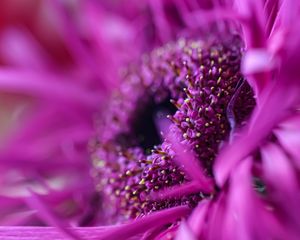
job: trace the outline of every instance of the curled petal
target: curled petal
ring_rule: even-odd
[[[231,233],[231,239],[255,239],[262,240],[268,238],[272,239],[278,237],[279,239],[283,239],[283,228],[276,218],[268,205],[261,200],[255,192],[252,183],[251,168],[253,163],[251,158],[247,158],[238,166],[231,180],[231,184],[228,196],[228,207],[227,218],[231,219],[232,226]]]
[[[242,72],[246,75],[262,72],[266,71],[270,71],[274,66],[271,54],[269,53],[264,49],[251,49],[245,53],[242,63]]]
[[[193,212],[188,220],[188,224],[190,228],[194,235],[198,238],[204,237],[203,235],[205,231],[206,231],[208,227],[207,224],[206,219],[208,216],[211,204],[212,204],[210,200],[202,200]]]
[[[300,168],[300,162],[299,158],[300,154],[300,144],[299,140],[300,132],[300,119],[298,113],[297,115],[291,118],[287,119],[287,121],[283,122],[275,132],[276,135],[280,143],[287,152],[292,156],[294,161],[293,161],[298,167],[299,170]]]
[[[187,239],[190,240],[197,240],[198,238],[194,235],[189,226],[186,222],[182,222],[180,225],[180,226],[176,235],[176,236],[175,240]]]
[[[286,97],[286,88],[282,86],[280,82],[269,90],[271,91],[265,93],[261,98],[261,104],[255,110],[248,124],[248,128],[244,129],[240,137],[234,139],[232,143],[223,149],[217,158],[214,170],[217,183],[223,186],[230,174],[235,168],[239,161],[246,157],[259,146],[265,138],[271,134],[273,130],[278,124],[291,115],[290,108],[293,107],[298,100],[298,90],[294,88],[289,90],[289,95]]]
[[[274,144],[270,144],[262,149],[262,162],[263,176],[265,183],[267,187],[267,194],[274,206],[275,210],[280,217],[291,230],[290,231],[299,234],[300,224],[299,226],[300,221],[299,200],[300,202],[299,184],[295,170],[290,160],[282,150],[282,149]]]

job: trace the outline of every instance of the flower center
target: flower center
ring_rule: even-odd
[[[95,178],[97,188],[101,192],[107,214],[112,221],[121,221],[127,218],[134,218],[145,215],[151,212],[179,205],[185,205],[194,206],[206,196],[202,193],[192,194],[183,197],[164,200],[150,200],[149,196],[153,193],[171,186],[183,184],[189,180],[180,167],[174,163],[173,158],[176,157],[171,144],[166,140],[161,140],[155,125],[156,116],[158,112],[162,112],[162,118],[166,118],[167,112],[172,126],[181,134],[178,140],[189,149],[202,164],[209,175],[213,175],[212,170],[212,165],[221,143],[229,138],[233,131],[242,126],[244,121],[248,118],[255,104],[252,90],[240,72],[240,64],[242,52],[242,44],[238,37],[234,36],[223,42],[213,40],[205,41],[198,41],[181,39],[175,43],[171,43],[157,49],[145,56],[140,64],[129,67],[123,74],[124,81],[119,91],[115,94],[107,111],[107,117],[100,126],[99,147],[93,155],[96,173]],[[168,104],[169,100],[175,106],[175,110]],[[152,149],[151,153],[146,149]]]

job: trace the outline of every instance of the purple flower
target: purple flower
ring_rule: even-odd
[[[45,2],[46,11],[56,17],[52,26],[67,52],[68,64],[61,65],[46,54],[30,34],[19,28],[7,29],[0,40],[0,45],[10,44],[17,50],[15,56],[0,46],[0,53],[8,66],[0,69],[0,89],[31,97],[30,108],[25,111],[24,124],[19,124],[0,154],[2,177],[0,198],[3,208],[1,218],[0,237],[7,239],[39,239],[41,234],[50,239],[159,239],[297,239],[300,234],[299,181],[299,73],[297,67],[300,46],[299,29],[300,5],[294,0],[244,1],[144,1],[132,0],[127,3],[111,2],[81,1],[74,5],[63,4],[58,1]]]

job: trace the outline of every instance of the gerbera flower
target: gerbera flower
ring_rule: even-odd
[[[64,235],[76,239],[297,239],[300,234],[299,203],[299,90],[297,63],[299,59],[300,39],[298,31],[300,8],[296,1],[245,1],[149,1],[142,3],[138,1],[97,3],[93,1],[82,2],[79,14],[76,5],[67,5],[54,1],[46,5],[55,16],[56,23],[52,25],[67,49],[67,66],[62,67],[42,56],[33,41],[19,29],[5,32],[2,42],[8,44],[21,40],[16,45],[20,50],[16,56],[3,50],[2,55],[14,68],[3,68],[0,73],[1,88],[32,96],[31,108],[24,112],[32,118],[3,151],[3,192],[1,200],[6,207],[3,211],[2,225],[30,225],[35,227],[0,227],[0,236],[6,239],[38,239],[41,234],[51,239],[64,239]],[[26,182],[25,197],[11,187],[23,187]],[[28,64],[23,62],[24,52],[31,60]],[[31,46],[33,51],[24,51]],[[17,196],[8,195],[13,191]]]

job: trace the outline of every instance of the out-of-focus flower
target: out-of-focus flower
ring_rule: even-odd
[[[299,76],[297,66],[300,56],[300,36],[299,32],[300,4],[295,0],[243,1],[166,1],[154,0],[144,1],[133,0],[129,1],[48,1],[34,6],[44,11],[40,24],[55,35],[55,46],[49,46],[43,31],[30,23],[26,29],[4,26],[0,40],[0,55],[4,65],[0,70],[0,88],[12,92],[27,103],[27,107],[16,104],[18,111],[14,111],[16,121],[10,123],[0,156],[2,177],[1,182],[1,225],[36,225],[32,227],[0,227],[0,236],[6,239],[38,239],[42,233],[50,239],[64,239],[64,235],[76,239],[295,239],[300,235],[299,180]],[[57,228],[36,226],[52,225]]]
[[[102,107],[111,90],[118,85],[118,79],[115,75],[117,67],[124,59],[121,49],[129,48],[128,39],[121,35],[112,37],[115,42],[105,39],[103,33],[96,31],[95,23],[100,16],[92,13],[93,9],[91,5],[76,1],[63,3],[59,1],[25,1],[24,7],[20,1],[3,1],[3,8],[7,11],[1,15],[3,19],[0,31],[0,56],[1,66],[0,70],[1,108],[1,150],[0,154],[1,178],[1,195],[0,200],[3,207],[0,211],[0,217],[1,225],[44,225],[45,221],[38,216],[38,212],[43,212],[37,206],[31,192],[40,193],[40,200],[44,201],[60,218],[72,222],[84,221],[92,210],[92,203],[97,204],[97,198],[90,176],[90,165],[87,145],[94,133],[93,119],[95,115],[102,111]],[[112,59],[113,51],[119,51],[120,55],[116,60]],[[79,15],[79,9],[82,5],[86,9],[84,16]],[[124,22],[122,32],[131,31]],[[115,35],[120,32],[115,31]],[[104,35],[109,38],[109,34]]]

